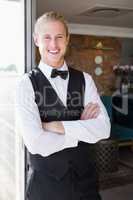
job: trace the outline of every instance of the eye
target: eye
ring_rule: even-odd
[[[59,35],[58,34],[57,39],[62,39],[63,37],[63,35]]]

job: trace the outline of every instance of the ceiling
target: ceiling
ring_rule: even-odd
[[[65,17],[69,23],[78,24],[96,25],[105,26],[121,27],[126,28],[133,28],[133,0],[37,0],[37,16],[41,15],[45,12],[53,10],[54,11],[58,11],[62,13]]]

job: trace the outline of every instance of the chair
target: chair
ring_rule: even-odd
[[[133,140],[133,100],[132,98],[128,98],[128,113],[126,116],[124,113],[118,112],[120,111],[116,108],[120,108],[122,104],[122,96],[117,96],[113,97],[109,96],[101,96],[101,99],[107,110],[108,114],[110,118],[111,124],[111,138],[115,139],[119,141]]]

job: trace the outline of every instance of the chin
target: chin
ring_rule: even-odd
[[[56,60],[52,59],[54,60],[49,60],[48,62],[50,66],[57,67],[61,67],[63,65],[64,61],[64,59],[58,60]]]
[[[51,63],[50,67],[51,66],[56,68],[60,68],[62,65],[62,63]]]

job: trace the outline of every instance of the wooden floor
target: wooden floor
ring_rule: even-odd
[[[133,184],[128,184],[130,185],[120,186],[122,187],[117,187],[105,190],[100,192],[101,194],[102,200],[133,200]]]

